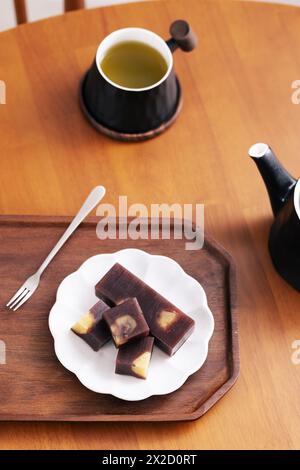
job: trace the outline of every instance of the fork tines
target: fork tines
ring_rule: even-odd
[[[22,304],[26,302],[30,296],[30,292],[26,287],[22,286],[10,300],[7,304],[6,306],[10,309],[14,311],[16,311]]]

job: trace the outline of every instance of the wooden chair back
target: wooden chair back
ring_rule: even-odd
[[[26,0],[14,0],[14,4],[15,8],[17,22],[18,24],[27,23],[27,19]],[[65,12],[79,9],[84,8],[84,0],[64,0],[64,8]]]

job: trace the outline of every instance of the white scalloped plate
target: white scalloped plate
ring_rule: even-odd
[[[65,278],[58,288],[56,301],[50,313],[49,320],[49,327],[54,339],[55,352],[62,365],[75,374],[83,385],[94,392],[109,394],[124,400],[134,401],[145,399],[153,395],[160,395],[167,394],[176,390],[182,386],[189,376],[201,368],[206,359],[208,351],[208,344],[213,332],[214,326],[213,316],[207,304],[206,295],[201,285],[194,279],[185,273],[178,263],[167,257],[156,255],[152,255],[137,249],[126,249],[110,254],[100,254],[92,257],[82,264],[78,270]],[[194,319],[196,324],[194,332],[181,348],[177,351],[173,357],[169,357],[155,346],[147,379],[143,380],[128,376],[118,375],[114,372],[117,351],[111,341],[95,353],[85,342],[70,331],[70,327],[97,301],[94,292],[94,286],[116,262],[120,263]]]

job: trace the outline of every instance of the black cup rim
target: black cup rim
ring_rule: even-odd
[[[176,104],[171,116],[164,122],[157,127],[141,133],[125,133],[106,126],[95,117],[88,107],[84,97],[84,91],[83,93],[87,75],[89,71],[87,71],[80,81],[79,92],[79,98],[80,106],[85,116],[92,126],[101,133],[106,135],[116,140],[127,141],[139,141],[148,140],[160,134],[169,128],[174,123],[181,111],[183,102],[181,86],[177,76],[175,76],[177,88],[177,99]]]

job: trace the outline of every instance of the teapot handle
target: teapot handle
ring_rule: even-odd
[[[189,52],[193,50],[197,45],[198,39],[196,35],[190,26],[189,23],[184,20],[176,20],[171,24],[170,29],[171,38],[166,41],[166,42],[172,53],[179,48],[185,52]]]

